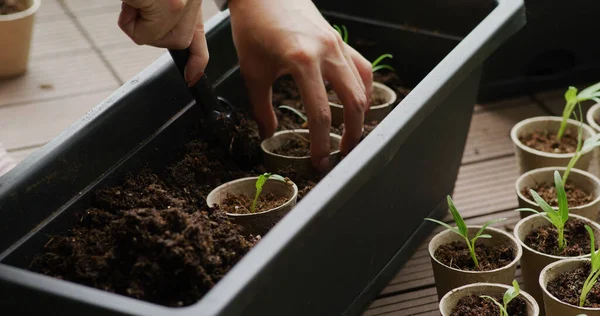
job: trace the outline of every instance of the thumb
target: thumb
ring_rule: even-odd
[[[185,72],[185,79],[189,86],[193,86],[200,78],[204,73],[209,60],[209,55],[202,17],[202,10],[200,9],[197,16],[198,16],[192,40],[189,48],[190,52],[190,56],[186,65]]]

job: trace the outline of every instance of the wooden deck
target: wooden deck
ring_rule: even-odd
[[[36,24],[29,73],[16,79],[0,81],[0,141],[18,163],[82,116],[126,81],[165,52],[161,49],[135,46],[118,28],[116,23],[120,6],[119,1],[93,0],[44,0]],[[512,211],[518,205],[513,183],[518,175],[509,132],[515,122],[536,115],[559,114],[564,103],[563,90],[518,98],[483,106],[476,105],[466,147],[454,195],[456,205],[471,224],[481,223],[500,216],[510,218],[507,222],[496,225],[510,231],[518,219],[518,214]],[[367,310],[364,315],[439,315],[433,275],[425,242]],[[217,11],[211,0],[206,0],[204,15],[209,18]]]

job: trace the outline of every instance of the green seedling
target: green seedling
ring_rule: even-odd
[[[498,306],[500,310],[500,316],[509,316],[507,309],[508,304],[514,299],[519,296],[520,292],[520,289],[518,284],[516,280],[513,280],[512,285],[513,283],[513,287],[510,288],[504,293],[503,298],[503,303],[501,303],[497,301],[492,297],[484,295],[485,296],[479,296],[482,298],[491,300],[494,304]]]
[[[281,109],[285,109],[290,111],[297,115],[299,118],[303,120],[303,122],[307,122],[307,116],[303,113],[297,109],[290,106],[284,105],[282,105],[277,108]]]
[[[337,25],[333,25],[333,26],[338,32],[342,38],[342,40],[346,43],[348,43],[348,38],[349,34],[347,29],[345,25],[341,25],[341,27]]]
[[[374,61],[372,63],[372,72],[374,72],[378,71],[382,69],[387,69],[395,72],[395,70],[392,66],[385,64],[380,64],[384,59],[388,58],[392,59],[393,57],[392,55],[388,53],[389,54],[384,54],[380,56]]]
[[[445,227],[464,238],[470,252],[470,255],[475,265],[475,267],[479,268],[479,263],[476,257],[475,250],[475,242],[480,238],[489,239],[493,237],[488,234],[483,234],[484,231],[491,225],[498,222],[506,220],[506,218],[503,218],[492,220],[483,225],[477,233],[472,239],[469,239],[467,226],[454,204],[450,196],[447,196],[448,205],[453,218],[457,226],[458,227],[453,227],[443,222],[434,219],[428,218],[424,219],[436,223]]]
[[[579,306],[583,307],[586,300],[587,296],[593,287],[596,283],[598,278],[600,275],[600,250],[596,252],[595,245],[595,237],[592,228],[587,225],[584,225],[590,236],[591,246],[591,268],[590,273],[583,286],[580,298]]]
[[[564,237],[564,227],[569,217],[569,211],[567,198],[563,182],[558,171],[555,171],[554,178],[558,201],[558,210],[554,210],[549,204],[540,197],[538,193],[531,189],[530,192],[535,201],[545,213],[545,218],[558,230],[558,239],[557,241],[560,252],[565,248],[566,244]],[[526,211],[538,214],[541,213],[536,210],[529,208],[520,208],[515,211]]]
[[[565,94],[566,105],[563,111],[561,125],[559,131],[557,135],[558,140],[560,140],[564,134],[567,126],[567,122],[573,111],[577,105],[584,101],[592,100],[600,104],[600,83],[597,83],[585,89],[584,89],[578,93],[578,89],[572,86],[569,87]]]
[[[256,205],[263,188],[264,184],[266,183],[269,178],[274,179],[280,181],[286,182],[285,178],[279,175],[275,175],[270,173],[265,173],[261,175],[260,175],[256,181],[255,185],[256,189],[255,197],[254,197],[251,208],[251,213],[254,213],[256,209]]]

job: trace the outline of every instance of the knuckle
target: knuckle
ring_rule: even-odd
[[[184,0],[170,0],[166,3],[168,4],[169,11],[173,13],[179,13],[184,10],[184,9],[186,5],[186,1]]]
[[[318,111],[314,116],[312,120],[311,125],[318,128],[323,127],[327,127],[331,125],[331,115],[327,111],[321,110],[323,111]]]
[[[355,115],[363,114],[366,110],[368,106],[368,99],[366,94],[361,92],[359,93],[355,93],[352,98],[350,103],[346,105],[344,105],[344,111],[349,110],[347,111],[351,111],[351,114],[357,114]]]
[[[332,32],[323,32],[319,37],[319,41],[325,48],[330,49],[336,47],[341,39],[342,38],[338,35],[340,34],[335,34]]]
[[[296,48],[291,50],[290,50],[287,55],[288,61],[289,59],[292,63],[297,64],[301,66],[306,66],[311,64],[317,59],[317,55],[311,51],[307,49],[301,48]]]

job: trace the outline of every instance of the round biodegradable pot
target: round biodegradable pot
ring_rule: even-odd
[[[578,188],[590,194],[594,197],[593,201],[587,204],[575,207],[569,207],[570,213],[582,216],[595,221],[600,210],[600,179],[591,173],[572,168],[567,181],[571,182]],[[567,167],[548,167],[546,168],[536,169],[526,172],[517,179],[515,186],[518,198],[519,208],[532,208],[542,212],[542,209],[533,201],[527,198],[522,194],[522,190],[526,188],[531,188],[543,183],[554,185],[554,172],[558,170],[562,175]],[[534,214],[529,212],[520,212],[521,219]],[[553,208],[558,210],[558,207]]]
[[[550,264],[543,269],[539,278],[539,285],[543,290],[543,304],[544,304],[547,316],[574,316],[584,314],[588,316],[600,316],[600,308],[581,307],[569,304],[561,301],[547,291],[547,285],[548,283],[563,273],[575,270],[581,267],[586,261],[591,261],[588,259],[564,259]]]
[[[314,171],[310,156],[297,157],[278,154],[274,153],[273,151],[281,147],[289,140],[300,137],[307,139],[309,139],[309,131],[306,129],[297,129],[293,130],[286,130],[275,133],[272,137],[262,141],[261,146],[264,156],[264,163],[268,172],[277,172],[287,167],[293,168],[296,172],[305,173],[309,173]],[[332,150],[329,157],[329,162],[331,168],[339,162],[341,156],[340,151],[341,136],[330,132],[330,142]]]
[[[541,214],[534,214],[519,221],[514,228],[514,233],[523,250],[523,253],[520,264],[524,283],[524,289],[529,293],[539,302],[543,301],[542,291],[539,285],[539,279],[540,273],[547,265],[560,260],[569,258],[578,259],[589,257],[589,254],[576,257],[565,257],[546,254],[533,249],[525,244],[524,240],[529,233],[535,229],[544,226],[549,226],[552,224]],[[596,240],[600,240],[600,225],[593,221],[579,215],[569,214],[570,219],[574,218],[582,220],[594,230]],[[544,315],[544,308],[540,305],[541,314]]]
[[[600,120],[600,103],[598,103],[591,107],[588,111],[586,116],[587,120],[587,122],[596,132],[600,132],[600,125],[596,122]]]
[[[489,226],[484,233],[491,235],[492,239],[479,239],[476,244],[491,245],[497,245],[502,244],[511,246],[513,250],[514,260],[506,266],[498,269],[486,271],[469,271],[461,270],[447,266],[436,259],[434,255],[438,248],[442,245],[456,241],[465,242],[461,236],[450,230],[445,230],[434,236],[430,242],[428,247],[434,274],[438,297],[440,299],[451,290],[467,284],[483,282],[506,284],[511,284],[515,276],[517,265],[522,255],[522,251],[521,247],[514,237],[503,231]],[[468,226],[469,236],[471,238],[478,232],[481,226]]]
[[[557,166],[567,166],[574,153],[550,153],[537,150],[529,147],[522,143],[519,138],[537,131],[545,131],[555,133],[559,131],[562,117],[546,116],[541,117],[535,117],[524,120],[516,124],[511,131],[511,138],[514,144],[515,151],[519,168],[519,175],[534,169]],[[587,170],[595,149],[582,155],[574,167],[581,170]],[[596,133],[588,124],[583,124],[583,140],[589,138]],[[567,128],[576,134],[578,122],[569,118]]]
[[[35,15],[41,4],[41,0],[25,0],[26,10],[20,12],[3,15],[0,15],[0,47],[0,78],[16,76],[25,73],[27,69],[33,32],[34,20]]]
[[[264,235],[296,205],[298,190],[297,185],[290,181],[286,182],[272,179],[268,179],[264,185],[261,195],[269,193],[287,198],[286,202],[278,207],[260,212],[249,214],[244,214],[226,213],[231,220],[245,229],[249,233],[256,235]],[[246,195],[252,200],[256,192],[255,184],[258,177],[249,177],[235,180],[221,185],[210,192],[206,199],[207,204],[211,207],[215,205],[219,205],[226,199],[228,195]]]
[[[373,96],[380,96],[387,101],[386,102],[376,106],[371,106],[365,116],[364,122],[376,121],[380,122],[392,111],[392,103],[396,100],[397,96],[395,91],[382,83],[377,82],[373,82]],[[332,125],[336,127],[344,123],[343,110],[343,105],[331,102],[329,104],[331,109]]]
[[[465,297],[473,295],[482,296],[482,295],[503,297],[504,293],[512,286],[502,284],[486,283],[477,283],[473,284],[469,284],[452,290],[444,295],[440,302],[439,307],[442,316],[450,316],[452,311],[455,307],[459,300]],[[540,313],[540,309],[538,304],[533,297],[524,291],[520,291],[519,297],[525,301],[527,305],[527,316],[538,316]]]

